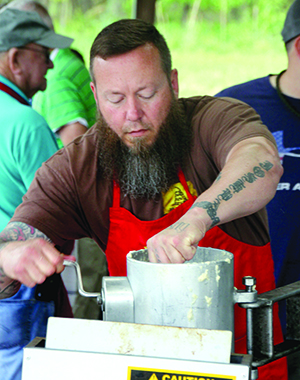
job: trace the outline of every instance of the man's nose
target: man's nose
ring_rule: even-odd
[[[54,64],[50,58],[47,64],[48,68],[49,69],[53,69],[54,68]]]
[[[137,99],[133,97],[134,98],[128,99],[127,104],[127,114],[126,116],[128,121],[136,121],[141,119],[143,114],[142,108]]]

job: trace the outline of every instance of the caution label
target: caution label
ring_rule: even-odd
[[[130,367],[128,367],[128,375],[127,380],[236,380],[236,376],[219,375],[199,373],[183,372],[177,371],[173,371],[157,369]]]

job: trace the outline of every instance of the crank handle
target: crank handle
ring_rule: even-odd
[[[83,289],[82,277],[80,267],[78,263],[73,261],[68,260],[64,260],[63,263],[64,266],[74,267],[76,272],[77,280],[77,285],[79,294],[82,296],[90,298],[97,298],[97,302],[100,306],[102,304],[102,300],[101,293],[98,293],[88,292]]]

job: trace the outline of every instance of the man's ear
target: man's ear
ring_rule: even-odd
[[[171,85],[174,92],[176,98],[178,98],[179,90],[178,77],[178,73],[177,69],[173,69],[171,72]]]
[[[90,82],[90,87],[93,93],[94,97],[95,100],[97,105],[98,105],[97,99],[96,86],[93,82]]]
[[[296,52],[297,52],[298,57],[300,57],[300,36],[296,37],[294,44]]]
[[[11,71],[14,75],[18,75],[22,72],[22,68],[20,60],[20,51],[16,48],[11,48],[8,52],[8,64]]]

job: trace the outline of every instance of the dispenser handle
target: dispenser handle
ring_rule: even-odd
[[[64,260],[63,263],[64,266],[73,267],[75,268],[77,279],[77,285],[79,294],[82,296],[90,298],[97,298],[97,301],[99,305],[102,304],[102,300],[101,293],[98,293],[88,292],[83,289],[82,277],[80,267],[78,263],[73,261],[68,260]]]

